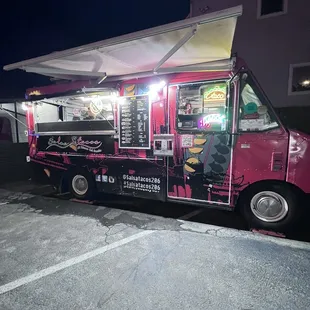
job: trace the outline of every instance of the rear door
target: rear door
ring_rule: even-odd
[[[230,201],[231,187],[231,176],[232,148],[230,145],[230,121],[231,113],[227,113],[230,110],[229,89],[227,81],[223,80],[182,84],[169,87],[169,116],[170,132],[175,135],[175,145],[173,157],[169,158],[167,178],[168,178],[168,199],[225,205],[229,205]]]

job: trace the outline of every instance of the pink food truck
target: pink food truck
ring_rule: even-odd
[[[77,199],[89,199],[99,192],[190,204],[229,210],[240,210],[252,227],[283,231],[294,225],[302,213],[303,206],[299,199],[310,192],[310,137],[305,134],[285,128],[253,75],[242,60],[230,54],[237,20],[242,12],[242,6],[229,9],[127,35],[43,56],[6,66],[5,70],[21,69],[51,77],[56,82],[52,85],[28,90],[24,104],[27,110],[29,149],[29,160],[40,167],[60,191],[70,191]]]

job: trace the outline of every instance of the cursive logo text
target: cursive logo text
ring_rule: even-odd
[[[60,136],[56,139],[53,138],[55,137],[51,137],[48,142],[48,145],[46,149],[47,150],[53,146],[62,149],[70,148],[76,152],[81,149],[89,151],[94,153],[98,153],[102,152],[101,145],[102,147],[102,142],[97,140],[85,140],[84,141],[82,137],[77,137],[75,136],[71,137],[71,141],[67,142],[66,141],[62,141],[62,137]]]

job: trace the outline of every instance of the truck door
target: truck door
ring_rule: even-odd
[[[288,144],[288,134],[281,124],[267,98],[259,86],[253,75],[249,72],[245,72],[240,75],[240,92],[237,119],[237,137],[234,149],[234,153],[233,176],[244,179],[245,185],[249,185],[259,181],[272,180],[279,180],[284,181],[286,176],[286,168]]]
[[[232,148],[230,145],[230,130],[231,104],[229,98],[230,89],[226,80],[219,80],[219,81],[192,83],[183,84],[169,87],[169,115],[170,133],[174,134],[174,155],[168,159],[168,170],[167,174],[168,182],[168,198],[172,200],[180,200],[199,203],[207,203],[225,205],[229,205],[230,203],[232,168],[231,166],[232,158]]]

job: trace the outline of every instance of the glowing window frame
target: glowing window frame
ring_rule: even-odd
[[[211,133],[219,133],[228,132],[230,129],[230,124],[231,120],[229,118],[229,108],[232,103],[231,104],[230,91],[230,87],[231,83],[230,79],[226,78],[227,79],[223,78],[222,79],[214,80],[206,80],[191,82],[182,83],[178,84],[172,84],[168,86],[177,86],[176,93],[175,118],[175,128],[176,132],[181,133],[185,133],[185,132],[189,133],[193,132],[194,133],[200,132]],[[179,99],[180,87],[184,86],[201,84],[200,85],[202,86],[203,84],[207,85],[217,84],[221,83],[226,84],[226,99],[225,106],[226,114],[225,112],[226,122],[226,130],[216,131],[210,131],[198,128],[197,129],[185,128],[183,129],[178,126],[179,106]]]

